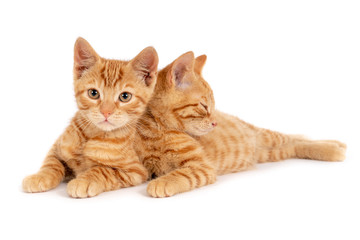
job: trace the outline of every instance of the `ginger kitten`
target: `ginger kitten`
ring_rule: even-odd
[[[212,91],[210,87],[201,75],[202,69],[206,61],[206,55],[199,56],[195,60],[192,51],[181,56],[172,63],[159,72],[154,94],[148,105],[148,110],[140,120],[138,125],[136,150],[140,158],[152,177],[157,177],[148,184],[147,192],[154,197],[167,197],[182,192],[213,183],[217,175],[244,170],[251,168],[257,163],[276,161],[291,158],[303,158],[330,161],[344,161],[346,145],[340,142],[331,140],[313,141],[296,136],[288,135],[256,127],[228,114],[222,113],[214,109],[215,104]]]
[[[152,95],[156,80],[158,57],[154,48],[150,47],[146,48],[130,61],[109,60],[102,58],[97,54],[86,40],[78,37],[74,49],[74,84],[75,94],[78,110],[70,124],[58,139],[48,153],[43,164],[38,173],[27,177],[23,181],[23,188],[25,192],[44,192],[56,187],[65,178],[74,178],[67,184],[67,192],[72,197],[82,198],[95,196],[103,192],[139,184],[147,180],[147,171],[140,162],[133,148],[135,129],[135,124],[144,111],[147,103]]]

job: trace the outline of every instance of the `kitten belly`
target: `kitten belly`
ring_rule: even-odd
[[[233,116],[216,111],[216,118],[218,125],[213,131],[208,134],[204,135],[199,138],[199,141],[203,147],[208,158],[211,162],[219,175],[228,173],[241,171],[253,168],[256,162],[254,159],[256,134],[256,127],[253,126]]]

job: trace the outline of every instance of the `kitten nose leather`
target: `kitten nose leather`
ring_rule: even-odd
[[[109,111],[105,111],[103,112],[104,111],[100,112],[103,114],[106,119],[111,115],[111,112]]]
[[[100,107],[100,111],[104,116],[107,119],[110,115],[114,113],[115,109],[115,104],[110,101],[106,101],[108,102],[104,102]]]
[[[215,127],[217,126],[217,122],[212,122],[212,126]]]

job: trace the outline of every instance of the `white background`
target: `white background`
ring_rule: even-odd
[[[360,188],[359,119],[360,41],[360,10],[358,1],[305,0],[301,1],[207,1],[201,2],[179,0],[162,2],[153,1],[73,2],[1,1],[0,6],[0,79],[2,90],[0,95],[1,201],[0,208],[0,239],[360,239]],[[318,139],[338,139],[348,144],[347,159],[339,164],[305,160],[291,160],[260,165],[255,170],[218,177],[216,184],[165,199],[154,199],[147,196],[146,185],[105,193],[90,199],[72,199],[67,196],[65,183],[48,193],[28,194],[21,192],[21,182],[25,176],[36,172],[49,148],[66,126],[76,110],[72,85],[73,44],[79,35],[87,39],[102,57],[128,60],[150,44],[157,49],[160,59],[160,69],[185,52],[191,50],[197,55],[207,54],[208,60],[203,73],[214,90],[218,109],[235,115],[256,125],[288,133],[300,133]]]

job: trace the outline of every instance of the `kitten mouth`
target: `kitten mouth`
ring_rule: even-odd
[[[106,119],[105,120],[98,123],[100,125],[109,125],[114,126],[116,125],[112,123]]]
[[[205,133],[207,133],[213,130],[212,128],[206,129],[199,129],[197,128],[198,131]]]
[[[196,128],[197,132],[197,133],[195,134],[199,136],[204,135],[212,131],[214,129],[202,129]]]

